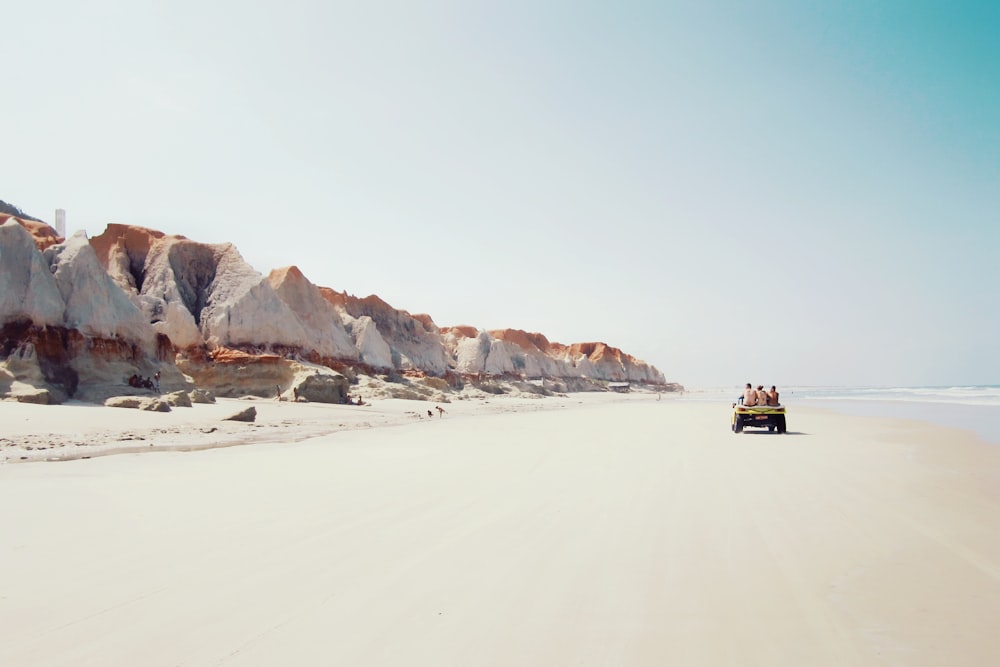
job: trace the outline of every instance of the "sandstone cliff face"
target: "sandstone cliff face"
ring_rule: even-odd
[[[437,375],[442,375],[449,369],[448,358],[436,326],[426,314],[419,319],[402,310],[396,310],[375,295],[361,299],[345,294],[339,294],[334,297],[339,302],[353,329],[355,320],[366,317],[371,319],[383,340],[391,350],[391,367],[402,370],[420,370]]]
[[[362,316],[356,319],[345,313],[344,322],[347,329],[355,340],[360,360],[373,368],[383,370],[391,370],[397,367],[392,350],[381,335],[373,319],[367,316]]]
[[[480,374],[485,372],[486,362],[491,350],[492,340],[486,332],[469,331],[470,327],[455,327],[444,334],[446,344],[453,352],[455,371],[464,374]]]
[[[18,224],[8,222],[0,227],[0,321],[3,325],[0,357],[0,392],[21,400],[30,385],[33,399],[39,402],[60,402],[68,397],[96,397],[116,391],[132,373],[138,372],[150,376],[162,367],[167,384],[184,386],[180,373],[171,373],[172,363],[166,359],[169,354],[141,312],[118,287],[100,265],[95,254],[82,234],[40,251],[28,231]]]
[[[24,218],[9,214],[4,213],[0,213],[0,225],[13,222],[25,228],[31,236],[36,246],[39,250],[43,250],[63,240],[53,228],[43,222],[30,218]]]
[[[480,331],[466,325],[442,330],[442,337],[453,358],[454,367],[458,372],[470,374],[516,375],[532,378],[589,378],[608,381],[627,381],[665,384],[663,374],[652,366],[603,343],[582,343],[568,346],[550,343],[544,335],[515,329]]]
[[[569,346],[561,346],[557,352],[576,365],[577,368],[586,370],[582,374],[611,381],[634,381],[661,384],[666,382],[662,374],[654,367],[631,356],[618,349],[599,342],[573,344]]]
[[[81,233],[62,241],[42,223],[11,219],[0,227],[0,325],[4,326],[0,394],[43,380],[53,387],[53,396],[74,395],[78,387],[119,383],[134,369],[147,376],[162,368],[166,385],[184,386],[184,377],[173,364],[176,352],[186,373],[221,395],[270,395],[300,386],[318,396],[346,394],[346,379],[333,371],[394,374],[400,372],[438,376],[459,383],[458,375],[524,378],[623,380],[664,384],[664,377],[656,368],[603,343],[557,344],[540,334],[514,329],[485,331],[466,325],[440,329],[429,315],[397,310],[375,295],[361,298],[312,284],[296,267],[278,268],[265,277],[247,264],[232,244],[205,244],[154,230],[124,225],[109,225],[103,234],[89,240]],[[302,372],[324,375],[304,382]]]
[[[108,226],[103,234],[93,238],[90,242],[103,266],[117,283],[140,307],[156,331],[168,337],[175,346],[181,349],[204,344],[204,339],[195,317],[204,305],[205,292],[214,277],[215,254],[211,249],[195,244],[180,236],[168,237],[162,233],[142,228],[114,224]]]
[[[202,332],[210,347],[229,346],[277,345],[307,349],[312,342],[302,325],[289,308],[275,293],[266,279],[245,262],[232,245],[219,249],[214,277],[207,295],[207,300],[200,314]]]
[[[269,281],[276,294],[291,310],[300,322],[307,337],[314,342],[313,348],[322,357],[345,360],[359,360],[359,353],[346,330],[339,314],[333,305],[323,297],[318,287],[306,279],[296,266],[271,271]]]
[[[502,344],[493,347],[502,349],[505,356],[509,357],[516,368],[516,372],[520,372],[528,377],[565,377],[573,375],[568,365],[562,360],[551,357],[549,341],[542,334],[532,333],[514,329],[489,331],[492,337]]]
[[[106,268],[123,288],[131,291],[157,330],[170,338],[174,345],[181,349],[204,345],[210,348],[288,349],[331,357],[355,358],[340,328],[323,333],[316,329],[322,312],[304,322],[288,303],[305,313],[309,303],[322,302],[309,282],[275,278],[289,301],[280,298],[270,281],[247,264],[232,244],[204,244],[150,230],[119,225],[109,225],[105,233],[91,241]]]
[[[0,226],[0,324],[22,320],[41,326],[61,325],[65,308],[60,291],[44,258],[38,250],[30,233],[16,221],[9,221]]]
[[[51,246],[45,250],[44,254],[64,303],[63,326],[79,331],[85,336],[124,339],[141,345],[146,353],[151,355],[155,353],[155,332],[145,316],[103,269],[83,232],[79,232],[64,243]]]

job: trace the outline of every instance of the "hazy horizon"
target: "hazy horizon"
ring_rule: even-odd
[[[0,45],[8,94],[1,198],[50,223],[56,208],[67,209],[67,228],[96,236],[111,222],[146,226],[207,243],[232,242],[259,272],[296,264],[313,283],[360,295],[376,294],[398,309],[430,314],[437,324],[533,330],[562,343],[602,340],[658,367],[668,379],[693,387],[739,386],[749,378],[780,385],[950,386],[1000,383],[1000,315],[997,311],[1000,184],[1000,7],[989,3],[757,3],[623,3],[277,2],[145,5],[109,0],[93,5],[47,1],[10,7],[4,17],[18,35]]]

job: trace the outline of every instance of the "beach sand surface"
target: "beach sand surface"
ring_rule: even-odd
[[[9,456],[0,468],[0,664],[23,666],[474,665],[991,665],[1000,653],[1000,450],[962,432],[914,422],[881,420],[789,407],[789,435],[729,432],[729,406],[643,396],[572,396],[568,398],[446,405],[444,418],[423,415],[431,405],[401,401],[362,408],[259,404],[262,424],[239,426],[259,437],[246,446],[176,452],[177,441],[193,436],[204,447],[226,405],[182,413],[183,424],[109,408],[88,408],[71,432],[23,424],[39,415],[37,406],[2,406]],[[144,433],[166,430],[151,454],[130,453],[64,461],[19,463],[25,438],[43,434],[54,449],[87,450],[88,434],[108,438],[94,452],[131,447],[107,423],[118,418],[137,420],[117,428]]]

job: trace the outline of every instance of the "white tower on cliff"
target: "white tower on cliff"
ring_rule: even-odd
[[[66,211],[63,209],[56,209],[55,214],[55,228],[59,236],[65,238],[66,236],[66,226],[65,222],[66,216]]]

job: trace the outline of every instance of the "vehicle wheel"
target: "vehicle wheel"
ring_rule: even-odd
[[[733,431],[736,433],[741,433],[743,430],[743,420],[741,415],[737,415],[734,422],[733,427]]]
[[[786,420],[785,415],[779,415],[777,418],[778,423],[777,424],[777,431],[780,435],[786,433]]]

